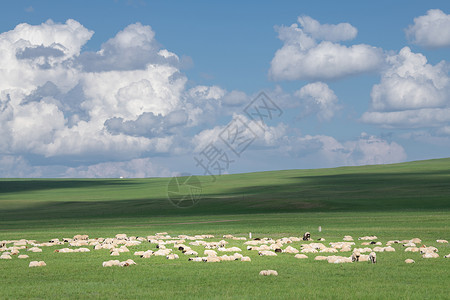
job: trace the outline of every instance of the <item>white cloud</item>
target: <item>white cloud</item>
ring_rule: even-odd
[[[351,40],[355,38],[357,34],[357,29],[348,23],[330,24],[321,24],[316,20],[308,16],[303,16],[298,18],[298,22],[302,27],[305,33],[309,34],[315,39],[322,40],[326,40],[335,42],[340,41]]]
[[[406,30],[407,38],[413,43],[428,48],[433,48],[450,47],[450,15],[446,14],[441,9],[430,9],[425,15],[414,18],[414,24],[409,26]]]
[[[406,128],[429,127],[441,126],[450,121],[450,78],[448,74],[448,66],[444,61],[433,66],[428,64],[425,56],[419,53],[413,53],[407,46],[396,55],[391,56],[387,59],[390,67],[382,73],[381,82],[373,87],[371,94],[371,104],[370,111],[363,114],[361,120],[365,122],[380,125],[384,127],[397,127]]]
[[[75,178],[81,177],[82,178],[135,178],[158,177],[168,177],[174,175],[168,169],[155,164],[148,158],[144,158],[140,159],[136,159],[128,161],[116,162],[110,162],[102,163],[86,166],[82,166],[74,168],[68,168],[65,172],[64,177]]]
[[[338,104],[338,99],[333,90],[330,89],[326,83],[320,82],[315,82],[304,86],[293,94],[302,100],[301,109],[301,116],[303,117],[312,114],[316,114],[318,119],[321,121],[329,121],[334,115],[336,111],[340,109],[340,107]]]
[[[377,137],[362,133],[359,139],[341,142],[332,137],[323,135],[309,136],[311,135],[302,136],[292,139],[290,145],[284,148],[292,155],[301,157],[305,161],[312,161],[319,162],[319,166],[327,167],[332,166],[345,166],[379,164],[396,163],[405,161],[407,156],[402,146],[394,142],[389,142]]]
[[[22,156],[6,155],[0,156],[0,178],[23,178],[40,177],[44,174],[37,169],[30,166],[28,162]]]
[[[161,133],[173,133],[175,127],[182,128],[186,123],[188,105],[184,101],[186,77],[177,68],[178,56],[159,46],[150,27],[138,23],[130,25],[104,44],[99,52],[81,52],[81,48],[94,33],[73,20],[68,20],[64,25],[48,21],[39,25],[20,24],[13,30],[0,34],[0,99],[1,143],[0,150],[4,153],[17,153],[39,155],[43,157],[68,156],[78,156],[82,162],[81,156],[102,153],[103,159],[112,158],[116,159],[126,155],[130,158],[136,158],[145,153],[156,154],[170,152],[177,140],[169,135],[165,136]],[[109,131],[105,124],[109,120],[121,120],[123,126]],[[148,116],[153,116],[160,120],[152,123]],[[196,106],[189,111],[195,114]]]
[[[270,77],[275,80],[330,80],[377,70],[383,65],[383,50],[364,44],[353,45],[349,47],[332,41],[350,39],[356,36],[356,29],[349,24],[343,23],[336,25],[321,25],[314,19],[307,17],[303,17],[298,19],[303,28],[298,28],[298,24],[294,24],[289,27],[277,27],[279,38],[284,43],[281,49],[277,50],[271,64],[269,72]],[[319,43],[317,39],[324,40]]]
[[[231,136],[241,139],[239,141],[254,140],[250,143],[251,149],[265,148],[268,147],[279,146],[286,135],[287,126],[282,123],[277,124],[277,126],[268,126],[260,122],[252,121],[245,116],[240,114],[234,114],[231,121],[225,125],[218,125],[211,129],[206,129],[195,135],[192,139],[192,144],[195,148],[194,151],[198,153],[205,149],[210,143],[214,143],[225,150],[227,150],[228,145],[224,144],[223,139],[226,139],[228,135],[226,129],[229,124],[238,124],[232,127]],[[233,137],[232,140],[236,140]]]

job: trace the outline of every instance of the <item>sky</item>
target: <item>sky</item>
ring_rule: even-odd
[[[172,176],[182,174],[210,175],[213,179],[223,174],[288,169],[303,169],[390,163],[446,157],[450,157],[450,1],[267,1],[158,1],[136,0],[62,1],[18,0],[0,3],[0,177],[66,178],[83,177],[113,178]]]

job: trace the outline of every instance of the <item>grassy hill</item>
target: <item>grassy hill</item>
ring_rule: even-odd
[[[216,182],[212,182],[210,177],[199,177],[202,184],[202,197],[194,207],[181,209],[171,204],[167,197],[167,186],[170,178],[128,179],[0,179],[0,222],[34,220],[133,217],[164,216],[190,216],[213,215],[298,212],[361,211],[434,210],[450,210],[450,158],[396,164],[309,170],[290,170],[228,175],[218,177]]]
[[[229,246],[242,247],[242,254],[251,256],[252,262],[192,263],[179,251],[180,259],[168,260],[164,257],[138,258],[133,251],[157,250],[155,244],[145,242],[120,255],[119,260],[134,259],[138,265],[127,268],[102,268],[102,262],[112,258],[108,249],[93,250],[89,253],[54,253],[54,249],[68,246],[42,247],[42,253],[20,252],[30,254],[30,259],[0,259],[0,286],[4,287],[0,294],[2,299],[54,298],[77,299],[84,298],[107,299],[115,298],[230,299],[317,299],[397,299],[447,299],[450,292],[448,283],[450,260],[442,257],[450,252],[450,244],[437,244],[436,239],[450,239],[450,158],[399,164],[312,170],[289,170],[220,176],[215,183],[207,177],[199,177],[202,184],[202,197],[194,207],[177,208],[167,199],[167,189],[170,178],[138,179],[0,179],[0,240],[27,238],[45,242],[52,238],[72,237],[76,234],[88,234],[91,238],[112,237],[119,232],[142,237],[165,231],[174,236],[181,234],[213,234],[216,242],[226,234],[245,237],[252,231],[254,237],[268,237],[277,238],[301,235],[308,230],[316,240],[319,236],[326,239],[325,243],[341,241],[344,235],[353,235],[357,247],[363,247],[357,236],[376,235],[382,244],[394,239],[407,240],[418,236],[425,245],[439,247],[440,258],[424,260],[419,253],[405,252],[402,244],[394,244],[396,252],[377,253],[378,264],[358,263],[337,265],[313,259],[322,253],[308,254],[308,259],[297,260],[292,254],[282,253],[275,257],[260,257],[256,251],[248,251],[242,241],[229,239]],[[28,268],[29,260],[44,260],[48,266],[41,268]],[[264,277],[257,274],[264,269],[278,270],[279,277]],[[403,262],[407,258],[413,258],[417,262],[410,266]],[[290,245],[300,250],[302,242],[295,242]],[[193,248],[201,254],[205,249],[199,245]],[[340,251],[339,255],[351,255]]]

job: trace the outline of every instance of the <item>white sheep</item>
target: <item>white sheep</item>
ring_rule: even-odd
[[[412,259],[407,259],[406,258],[405,263],[410,264],[414,263],[416,262]]]
[[[448,243],[448,241],[446,240],[436,240],[437,243]]]
[[[241,259],[242,262],[251,262],[251,258],[247,256],[243,256]]]
[[[260,251],[257,253],[261,256],[277,256],[277,254],[276,253],[271,251],[266,250],[264,251]]]
[[[166,256],[166,259],[172,260],[177,259],[179,259],[179,256],[176,254],[170,254]]]
[[[193,255],[197,256],[198,254],[199,253],[193,250],[188,250],[184,252],[184,255]]]
[[[424,254],[421,256],[424,258],[437,258],[440,256],[437,253],[433,252],[428,252]]]
[[[325,256],[319,256],[321,255],[317,256],[313,259],[319,261],[323,260],[327,260],[329,258]]]
[[[27,255],[19,255],[18,258],[21,259],[25,259],[30,257]]]
[[[369,262],[373,263],[377,263],[376,254],[375,252],[371,252],[369,255]]]
[[[203,260],[205,262],[209,262],[207,263],[214,262],[221,262],[222,260],[222,259],[218,257],[214,257],[210,256],[208,257],[204,257]]]
[[[29,267],[39,267],[46,266],[46,263],[43,261],[32,261],[29,263]]]
[[[285,253],[295,254],[299,253],[299,250],[295,249],[294,247],[288,246],[289,247],[285,247],[287,248],[282,251]]]
[[[106,261],[102,263],[102,266],[105,267],[119,266],[120,262],[119,260],[108,260],[110,261]]]
[[[278,272],[274,270],[263,270],[261,271],[260,271],[259,275],[266,276],[278,276]]]
[[[444,258],[450,258],[450,254],[446,255],[445,254]]]
[[[34,252],[32,253],[42,252],[42,249],[41,249],[37,247],[31,247],[33,248],[30,248],[26,251]]]
[[[352,257],[333,256],[328,256],[327,259],[328,263],[336,263],[334,264],[343,263],[351,263],[353,262]]]
[[[419,248],[415,247],[407,247],[406,249],[405,247],[405,252],[419,252]]]
[[[384,252],[395,252],[396,251],[395,248],[394,248],[390,246],[386,246],[388,247],[384,247]]]
[[[303,254],[296,254],[294,257],[298,259],[306,259],[309,257]]]
[[[209,256],[217,256],[217,252],[213,250],[204,250],[204,255]]]
[[[0,255],[0,259],[12,259],[11,255],[3,253],[4,254]]]
[[[197,262],[201,262],[203,261],[203,257],[192,257],[187,260]]]

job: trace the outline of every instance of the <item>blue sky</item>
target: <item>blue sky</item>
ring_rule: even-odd
[[[450,3],[446,1],[344,1],[276,1],[241,2],[181,1],[16,1],[0,5],[0,116],[2,144],[0,148],[0,177],[134,177],[169,176],[183,172],[214,175],[267,170],[389,163],[449,156],[450,138],[450,64]],[[257,123],[244,114],[244,108],[263,90],[283,112],[282,116]],[[250,143],[238,157],[221,138],[227,126],[239,120],[243,121]],[[229,163],[210,161],[209,168],[202,168],[195,159],[202,157],[212,147],[229,157]]]

